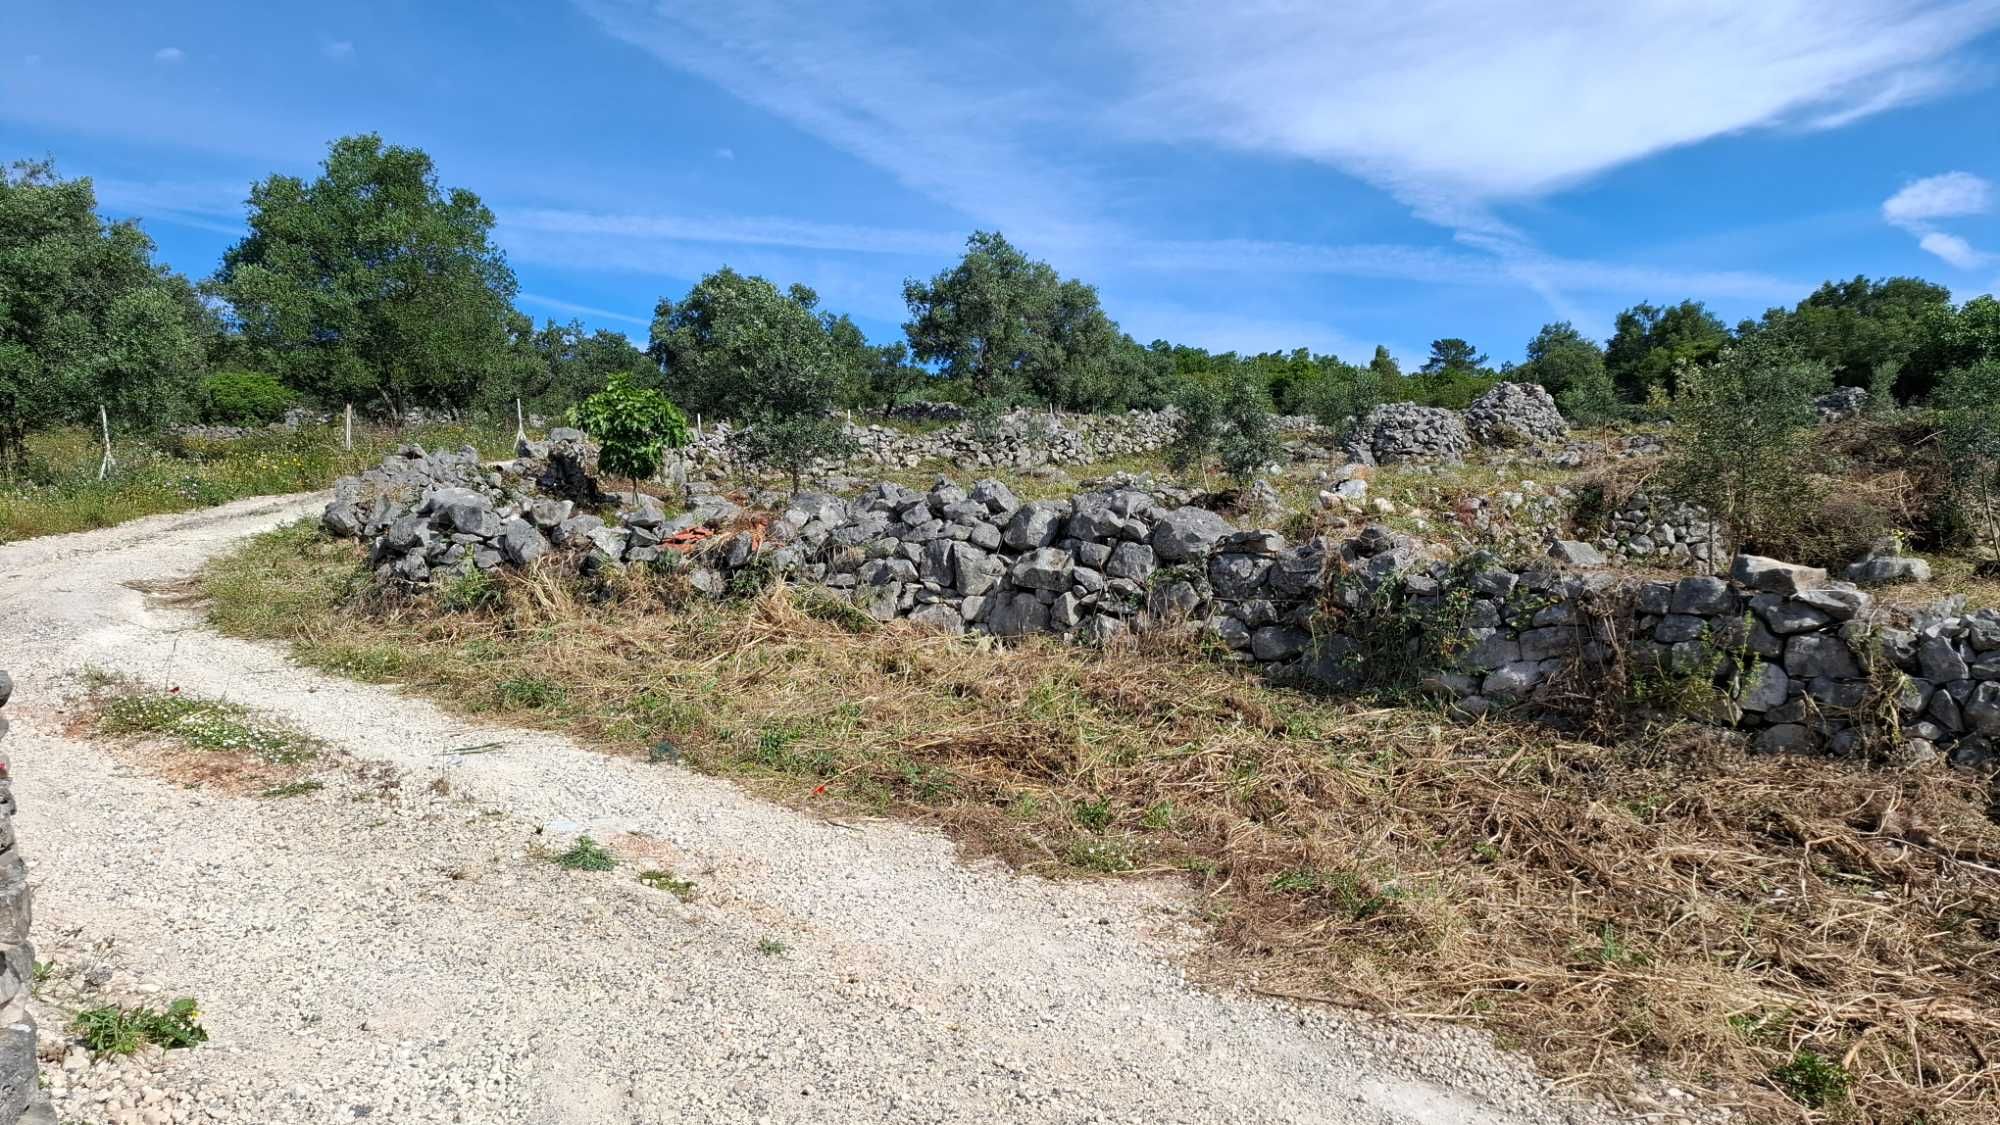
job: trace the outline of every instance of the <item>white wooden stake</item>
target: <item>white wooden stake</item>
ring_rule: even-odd
[[[103,443],[103,455],[98,479],[102,481],[107,479],[109,473],[115,465],[108,428],[108,415],[104,407],[101,403],[100,408],[100,420]]]
[[[345,405],[344,418],[344,426],[343,449],[350,452],[353,447],[352,429],[353,419],[353,409],[351,402]]]
[[[525,430],[521,399],[517,397],[516,402],[517,424],[517,448],[524,445],[527,441]]]

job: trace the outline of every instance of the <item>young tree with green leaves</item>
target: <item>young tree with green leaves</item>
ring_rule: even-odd
[[[1645,402],[1655,386],[1671,396],[1679,392],[1675,381],[1680,370],[1711,364],[1731,339],[1728,328],[1699,301],[1689,300],[1668,308],[1641,303],[1619,313],[1614,324],[1614,333],[1605,350],[1605,364],[1621,397],[1628,402]]]
[[[106,223],[97,213],[94,190],[89,179],[63,180],[49,163],[18,163],[0,170],[0,464],[17,468],[27,434],[41,427],[94,420],[100,403],[114,422],[156,425],[184,418],[193,403],[213,319],[186,281],[151,262],[153,244],[133,223]]]
[[[1704,507],[1739,537],[1739,546],[1765,546],[1782,541],[1814,507],[1812,492],[1817,459],[1813,399],[1831,387],[1829,370],[1794,347],[1768,339],[1754,338],[1730,345],[1710,367],[1684,369],[1674,407],[1675,426],[1664,474],[1670,489],[1678,497]]]
[[[1282,452],[1268,397],[1261,380],[1250,368],[1238,365],[1213,377],[1189,379],[1176,401],[1180,414],[1175,439],[1167,449],[1169,464],[1180,470],[1198,466],[1206,476],[1210,459],[1218,460],[1225,474],[1239,486],[1247,484],[1262,468],[1278,460]]]
[[[691,437],[685,414],[660,391],[640,385],[633,372],[614,373],[604,388],[572,407],[568,419],[599,444],[598,468],[603,472],[628,478],[632,486],[633,500],[637,504],[639,480],[659,473],[666,451],[685,447]]]
[[[241,336],[297,389],[328,403],[379,401],[395,413],[412,406],[459,408],[471,403],[487,381],[510,373],[509,319],[517,282],[503,255],[489,240],[495,217],[470,190],[439,188],[432,159],[419,149],[384,144],[379,135],[365,134],[335,140],[316,180],[275,175],[251,187],[249,235],[227,252],[212,288],[232,305]]]

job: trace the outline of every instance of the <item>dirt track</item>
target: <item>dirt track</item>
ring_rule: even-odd
[[[0,664],[17,679],[8,751],[21,807],[19,832],[37,890],[36,942],[72,986],[95,967],[117,994],[145,985],[200,998],[212,1042],[128,1074],[101,1067],[73,1078],[64,1113],[72,1121],[389,1122],[1345,1122],[1477,1125],[1597,1120],[1470,1035],[1402,1028],[1192,988],[1174,970],[1172,944],[1189,938],[1188,907],[1166,886],[1063,886],[961,863],[937,834],[889,823],[842,826],[757,800],[718,780],[593,753],[547,734],[466,723],[387,687],[352,684],[294,666],[278,651],[217,636],[194,614],[133,588],[185,575],[243,538],[318,508],[312,496],[241,501],[223,508],[0,547]],[[308,796],[266,799],[184,789],[105,747],[64,735],[64,704],[85,665],[259,707],[333,743],[348,759]],[[534,854],[547,840],[582,829],[629,859],[610,874],[566,873]],[[668,867],[700,884],[691,904],[639,884],[636,870]],[[472,756],[447,751],[497,741],[499,748]]]

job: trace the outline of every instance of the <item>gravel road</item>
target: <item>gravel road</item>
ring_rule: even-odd
[[[1169,885],[1059,885],[961,861],[937,833],[894,823],[832,824],[681,769],[605,757],[548,734],[468,723],[388,687],[352,684],[294,666],[279,650],[217,636],[197,616],[134,588],[188,574],[244,537],[316,510],[317,497],[269,498],[0,547],[0,664],[16,676],[10,743],[42,957],[57,965],[39,1014],[46,1029],[63,1025],[65,1005],[196,995],[212,1039],[202,1047],[104,1065],[46,1035],[44,1075],[60,1083],[59,1114],[72,1122],[398,1123],[907,1122],[1257,1122],[1503,1125],[1610,1121],[1602,1111],[1568,1101],[1477,1036],[1218,994],[1186,983],[1173,958],[1193,934],[1190,908]],[[152,774],[134,754],[64,733],[84,666],[250,704],[323,738],[339,750],[318,792],[277,800],[186,788]],[[608,873],[564,872],[543,851],[579,830],[609,843],[627,862]],[[637,881],[641,869],[667,868],[699,884],[689,903]]]

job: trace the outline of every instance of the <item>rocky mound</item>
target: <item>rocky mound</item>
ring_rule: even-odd
[[[1451,410],[1401,402],[1378,405],[1363,418],[1350,441],[1350,456],[1363,464],[1392,464],[1401,462],[1460,461],[1473,443],[1460,413]]]
[[[1497,385],[1474,400],[1464,412],[1464,423],[1471,436],[1481,444],[1491,446],[1522,446],[1564,440],[1569,428],[1546,389],[1536,384],[1505,382]]]

